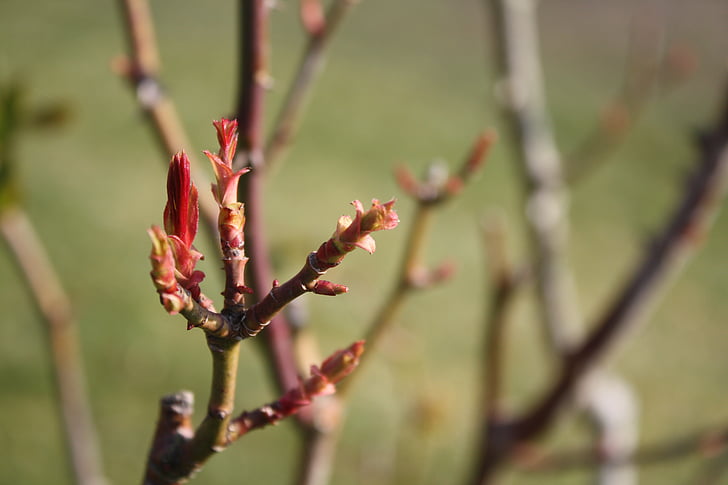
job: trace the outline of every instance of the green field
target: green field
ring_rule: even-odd
[[[24,202],[73,300],[80,327],[91,396],[109,479],[117,485],[139,482],[161,396],[180,389],[194,390],[201,416],[209,383],[209,357],[200,331],[185,332],[183,319],[165,315],[149,280],[147,227],[162,222],[166,163],[125,82],[111,71],[111,62],[125,50],[119,7],[112,2],[69,2],[2,0],[0,4],[0,85],[19,78],[27,88],[30,104],[63,99],[72,108],[72,122],[59,131],[27,134],[19,142],[16,155]],[[278,279],[284,280],[299,268],[304,256],[328,237],[351,200],[399,197],[400,229],[377,235],[377,254],[355,253],[327,277],[350,287],[350,293],[335,299],[303,297],[324,354],[360,338],[375,309],[392,285],[413,205],[394,184],[392,167],[405,162],[418,173],[435,158],[458,164],[475,135],[484,128],[503,126],[493,99],[495,64],[491,29],[481,1],[363,0],[353,11],[335,42],[296,143],[268,187],[268,227]],[[454,259],[459,271],[452,283],[412,297],[393,332],[357,382],[333,480],[333,484],[458,484],[467,474],[471,460],[487,287],[478,222],[492,210],[504,212],[513,235],[513,255],[525,256],[520,182],[505,135],[482,173],[465,193],[438,214],[427,260]],[[696,154],[692,141],[698,129],[711,123],[724,96],[728,6],[717,0],[669,3],[669,41],[688,46],[698,58],[698,71],[682,84],[656,97],[632,132],[605,165],[573,190],[571,248],[583,313],[592,322],[673,206]],[[609,362],[634,386],[641,402],[641,440],[648,443],[727,422],[728,274],[728,218],[723,214],[708,241],[657,309]],[[0,483],[65,485],[72,482],[65,460],[42,327],[6,250],[0,250],[0,305],[4,315],[0,351]],[[541,1],[542,36],[548,96],[559,143],[566,153],[578,145],[621,82],[632,16],[649,2]],[[198,151],[217,147],[211,121],[233,112],[236,82],[234,1],[180,2],[153,2],[163,64],[162,76]],[[194,484],[289,484],[298,455],[294,427],[286,423],[251,435],[209,463]],[[516,410],[536,396],[555,371],[542,348],[528,290],[515,309],[509,337],[508,401]],[[304,45],[293,0],[285,0],[272,15],[272,72],[275,82],[268,105],[271,120]],[[276,397],[257,344],[244,341],[237,407],[253,408]],[[703,461],[692,459],[642,469],[642,484],[688,483]],[[562,475],[515,475],[514,484],[590,484],[587,472]],[[558,444],[580,443],[585,434],[579,423],[568,419],[552,439]],[[212,256],[202,263],[207,276],[202,290],[216,296],[221,280],[217,262]],[[425,405],[435,410],[425,431],[416,411]]]

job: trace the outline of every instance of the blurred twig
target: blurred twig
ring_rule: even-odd
[[[265,148],[265,156],[268,168],[278,162],[294,136],[312,90],[313,85],[324,65],[326,52],[332,38],[351,7],[355,4],[358,0],[333,0],[324,16],[321,12],[322,7],[318,0],[301,0],[301,18],[308,35],[307,45],[300,61],[297,71],[285,97],[283,104],[278,113]]]
[[[198,158],[192,148],[173,101],[165,92],[159,78],[160,65],[158,51],[151,12],[148,0],[119,0],[125,22],[124,26],[128,47],[128,57],[115,60],[114,69],[128,80],[135,94],[137,102],[147,116],[165,154],[170,157],[181,150],[186,151],[191,159],[193,176],[204,187],[210,179],[201,169]],[[212,199],[203,197],[200,201],[202,217],[209,230],[209,235],[213,241],[213,247],[217,247],[217,219],[218,209]]]
[[[666,32],[665,5],[661,2],[651,2],[650,7],[636,14],[632,24],[629,49],[622,84],[611,100],[606,103],[596,124],[578,146],[565,158],[566,178],[569,183],[578,182],[581,178],[588,175],[611,155],[625,139],[642,115],[650,102],[658,95],[664,95],[681,84],[696,68],[696,60],[694,54],[684,46],[678,44],[668,45]]]
[[[101,485],[106,483],[102,468],[98,442],[90,408],[75,320],[72,314],[70,302],[26,213],[19,207],[6,207],[0,210],[0,231],[26,284],[45,326],[52,359],[52,367],[60,411],[63,419],[67,447],[78,485]]]
[[[568,197],[560,154],[556,145],[547,110],[541,70],[535,2],[528,1],[494,0],[493,6],[500,67],[502,75],[502,94],[507,118],[511,127],[526,188],[525,211],[534,254],[534,273],[547,341],[557,356],[567,355],[581,331],[581,316],[579,312],[571,269],[568,262]],[[605,407],[599,405],[602,399],[614,399],[610,394],[617,388],[609,386],[603,373],[591,375],[582,401],[596,426],[598,440],[628,447],[629,441],[615,438],[618,433],[620,439],[626,427],[636,428],[632,414],[627,417],[605,412]],[[485,415],[483,427],[485,435],[481,442],[485,455],[494,454],[482,462],[501,460],[497,447],[507,447],[509,429],[497,414]],[[626,485],[633,482],[621,479],[630,475],[630,470],[600,470],[600,484],[605,485]],[[489,325],[491,351],[496,344],[492,340],[501,338],[498,329],[502,324],[496,320]],[[488,383],[499,383],[500,379],[492,374],[501,370],[491,362]],[[493,312],[498,312],[503,295],[495,294]],[[495,400],[490,390],[485,396]],[[628,389],[625,384],[619,389]]]
[[[528,193],[527,214],[535,241],[537,277],[551,342],[563,357],[562,373],[548,392],[528,412],[517,418],[494,423],[488,421],[483,428],[484,445],[473,483],[486,483],[515,449],[539,435],[552,425],[558,410],[582,385],[582,391],[589,394],[584,402],[591,405],[592,416],[600,420],[601,446],[623,443],[625,450],[614,450],[616,455],[628,456],[635,442],[633,418],[627,420],[625,416],[637,416],[633,411],[616,419],[611,407],[608,414],[600,413],[604,408],[592,393],[609,387],[599,374],[588,373],[615,341],[620,330],[632,326],[637,309],[644,310],[648,295],[664,284],[664,269],[675,267],[683,248],[681,232],[693,227],[705,225],[712,204],[705,202],[720,194],[722,170],[708,167],[718,162],[704,162],[699,172],[711,175],[696,176],[695,182],[686,190],[685,200],[650,253],[635,271],[634,276],[597,326],[579,345],[574,345],[574,333],[564,331],[564,323],[579,319],[571,302],[569,277],[564,258],[566,231],[566,202],[558,155],[548,124],[541,85],[534,12],[535,4],[530,2],[501,0],[494,3],[496,26],[500,41],[500,58],[507,78],[504,90],[515,132],[520,142]],[[599,477],[604,482],[618,476],[621,483],[632,483],[633,473],[617,473],[605,467]],[[716,156],[706,149],[704,156],[706,161]],[[623,409],[635,409],[632,404]],[[633,430],[624,433],[625,426]]]
[[[572,394],[582,377],[611,350],[627,330],[632,329],[670,280],[703,241],[720,206],[728,183],[728,94],[715,127],[701,137],[699,157],[693,175],[686,185],[681,199],[653,244],[646,248],[644,256],[627,279],[608,308],[579,346],[565,359],[560,376],[533,407],[511,423],[517,441],[524,442],[537,437],[552,425],[559,410]]]
[[[51,104],[31,109],[23,104],[23,94],[20,83],[12,83],[0,86],[0,233],[26,286],[36,310],[43,321],[51,358],[51,365],[66,444],[66,448],[78,485],[102,485],[106,483],[89,398],[86,389],[83,362],[72,305],[54,268],[43,244],[26,212],[21,206],[18,185],[15,175],[14,147],[18,136],[23,129],[55,127],[67,119],[66,107],[59,103]]]
[[[502,418],[503,410],[501,401],[503,397],[504,356],[506,351],[505,328],[508,321],[508,315],[516,293],[528,275],[524,269],[518,270],[512,266],[507,253],[505,222],[498,216],[492,215],[483,224],[483,238],[488,265],[487,272],[490,278],[489,301],[489,310],[486,317],[486,335],[484,353],[484,381],[482,402],[483,406],[483,419],[490,423],[498,423]]]
[[[405,169],[399,169],[398,178],[401,188],[416,201],[417,205],[403,254],[403,262],[397,275],[393,289],[378,310],[368,327],[365,339],[371,353],[398,316],[407,298],[412,292],[440,283],[449,277],[454,269],[449,263],[444,263],[433,270],[427,269],[422,261],[423,253],[429,228],[436,209],[458,193],[481,167],[495,138],[495,133],[486,130],[477,137],[457,174],[448,175],[447,168],[441,165],[432,165],[423,181],[418,181]],[[328,482],[344,417],[342,410],[345,406],[344,401],[355,380],[351,378],[339,385],[339,391],[330,402],[331,410],[323,409],[318,413],[320,419],[324,416],[325,425],[311,428],[306,438],[307,448],[298,485],[324,485]],[[362,364],[369,359],[365,358]]]
[[[668,439],[661,443],[643,446],[637,449],[628,457],[617,457],[605,454],[603,449],[579,450],[568,451],[547,455],[534,451],[521,462],[517,459],[515,463],[527,471],[540,472],[558,472],[576,468],[590,467],[608,461],[618,462],[628,460],[643,465],[653,465],[690,457],[695,455],[705,458],[713,458],[725,453],[728,446],[728,428],[720,427],[715,429],[689,433],[683,436]]]
[[[571,344],[581,319],[577,307],[572,274],[567,259],[568,227],[568,196],[564,183],[560,158],[546,108],[538,46],[535,10],[537,5],[532,1],[492,0],[493,16],[498,39],[498,57],[502,77],[501,92],[507,119],[514,137],[526,192],[525,208],[534,254],[534,275],[541,305],[547,339],[556,350],[563,351]]]

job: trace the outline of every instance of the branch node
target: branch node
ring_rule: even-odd
[[[146,110],[150,110],[160,102],[164,97],[164,90],[158,80],[152,77],[142,75],[137,82],[136,93],[137,98],[141,106]]]

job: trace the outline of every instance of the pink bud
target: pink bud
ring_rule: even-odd
[[[204,153],[212,163],[215,174],[217,183],[213,185],[213,192],[219,205],[224,206],[237,202],[237,197],[238,183],[240,176],[249,171],[249,168],[245,168],[237,172],[233,172],[232,165],[237,146],[238,138],[238,124],[237,120],[229,120],[224,118],[218,121],[214,121],[213,124],[217,132],[217,137],[220,147],[217,155],[206,150]]]
[[[196,263],[204,257],[192,245],[197,232],[199,216],[198,199],[198,191],[191,179],[189,158],[183,151],[173,157],[170,163],[167,181],[167,188],[168,198],[164,213],[165,229],[169,235],[167,240],[174,256],[178,282],[191,293],[192,297],[197,300],[200,294],[199,284],[205,276],[203,272],[195,270]]]
[[[348,292],[348,287],[330,282],[325,280],[317,280],[314,285],[312,292],[317,294],[328,296],[335,296],[344,293]]]
[[[325,29],[325,17],[322,4],[321,4],[320,0],[301,0],[300,5],[300,15],[303,26],[310,35],[315,37],[324,33]]]
[[[166,310],[171,314],[176,314],[184,308],[184,302],[179,294],[179,290],[175,273],[175,262],[172,250],[164,230],[157,226],[152,226],[148,233],[152,241],[152,250],[150,256],[150,260],[152,264],[152,270],[150,273],[153,282],[160,296],[160,301]]]
[[[196,235],[199,220],[198,197],[197,189],[191,179],[189,158],[183,151],[174,155],[170,163],[167,180],[167,202],[164,212],[164,223],[167,233],[178,237],[186,247],[190,247]]]
[[[364,351],[365,341],[361,340],[354,343],[346,349],[340,350],[334,353],[322,363],[320,370],[323,375],[326,376],[327,380],[334,384],[338,382],[351,373],[357,366],[360,358]]]
[[[212,122],[217,132],[217,136],[220,147],[218,155],[226,165],[231,166],[236,150],[238,139],[238,134],[237,132],[238,124],[237,120],[230,120],[223,118],[221,120]]]

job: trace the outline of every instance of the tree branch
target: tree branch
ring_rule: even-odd
[[[0,207],[0,232],[10,251],[44,324],[51,356],[52,369],[68,452],[78,485],[101,485],[106,483],[103,470],[97,437],[85,384],[81,351],[78,340],[76,323],[72,314],[71,304],[41,242],[25,212],[17,206]]]
[[[193,395],[186,391],[164,397],[161,401],[160,413],[144,478],[144,485],[174,485],[186,483],[193,474],[200,470],[207,460],[216,452],[222,451],[248,432],[276,423],[286,417],[299,412],[311,403],[313,398],[333,393],[337,384],[355,369],[364,350],[364,341],[356,342],[346,349],[337,351],[324,361],[320,368],[313,365],[310,377],[287,391],[279,400],[251,411],[246,411],[231,420],[238,352],[231,352],[229,348],[220,348],[240,344],[236,342],[210,340],[210,347],[213,352],[214,365],[213,372],[213,387],[207,415],[196,431],[192,431]]]
[[[700,159],[680,201],[660,234],[646,250],[642,259],[606,311],[583,341],[566,360],[559,381],[548,391],[542,400],[514,424],[521,438],[533,438],[543,432],[552,422],[557,411],[572,393],[577,382],[617,343],[618,339],[634,326],[654,301],[660,291],[665,289],[672,276],[680,269],[705,238],[718,211],[728,183],[728,96],[720,117],[714,129],[702,137]]]
[[[535,257],[534,270],[547,338],[553,348],[563,351],[573,340],[581,319],[577,307],[572,274],[567,259],[568,227],[568,201],[563,179],[560,157],[552,132],[546,106],[538,47],[535,6],[534,1],[491,0],[496,33],[506,116],[515,139],[526,192],[525,211]]]
[[[601,448],[586,450],[565,451],[549,455],[533,452],[524,457],[522,462],[517,455],[515,463],[525,471],[539,473],[557,473],[573,469],[586,468],[605,463],[630,461],[646,466],[662,464],[696,455],[703,458],[710,458],[724,453],[728,445],[728,430],[724,426],[714,429],[689,433],[682,436],[667,439],[662,442],[643,446],[635,450],[628,456],[613,456]]]
[[[268,168],[279,161],[294,137],[311,93],[315,81],[323,68],[327,49],[334,34],[344,19],[350,8],[355,4],[357,0],[333,0],[323,20],[318,22],[319,27],[311,26],[307,27],[309,38],[295,75],[276,118],[265,148],[265,157]],[[301,0],[303,10],[307,0]]]
[[[128,80],[136,96],[137,101],[146,115],[155,134],[165,154],[170,157],[182,150],[190,154],[194,154],[173,101],[167,96],[159,79],[160,63],[150,8],[147,0],[118,0],[124,16],[129,58],[118,60],[115,66],[116,70]],[[218,209],[212,200],[204,197],[200,203],[201,211],[211,238],[216,242]],[[192,176],[204,186],[209,179],[201,169],[198,159],[192,156]]]
[[[368,327],[365,339],[370,347],[376,346],[396,318],[410,293],[444,281],[453,271],[451,265],[446,263],[434,270],[425,269],[422,259],[427,236],[435,210],[462,190],[482,166],[496,135],[490,131],[485,131],[477,137],[457,174],[448,176],[447,169],[441,166],[432,166],[424,180],[418,182],[406,169],[400,169],[397,174],[398,181],[403,191],[414,199],[417,205],[403,254],[403,262],[397,274],[393,289],[376,313]],[[306,436],[306,448],[297,485],[326,485],[330,476],[337,444],[344,422],[342,409],[354,379],[348,379],[339,386],[339,394],[324,405],[320,413],[327,425],[310,428]]]

